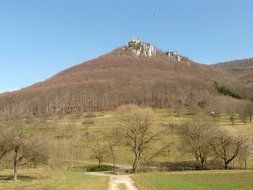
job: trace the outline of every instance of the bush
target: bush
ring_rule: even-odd
[[[90,125],[94,124],[94,121],[91,119],[86,119],[83,123],[83,125]]]
[[[91,165],[87,166],[78,166],[73,168],[74,170],[79,172],[83,171],[90,172],[96,172],[105,171],[109,171],[113,170],[113,166],[107,165],[101,165],[100,167],[97,165]]]
[[[96,113],[92,112],[88,112],[85,116],[87,118],[92,118],[96,117]]]

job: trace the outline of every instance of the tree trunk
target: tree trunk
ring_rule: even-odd
[[[115,157],[113,160],[113,174],[115,174],[116,162]]]
[[[201,169],[204,169],[205,161],[205,159],[201,159]]]
[[[99,164],[98,166],[100,169],[101,165],[101,161],[99,159]]]
[[[13,176],[14,181],[17,181],[17,168],[15,166],[14,171],[14,178]]]
[[[244,159],[244,168],[246,171],[247,167],[247,161],[248,160]]]
[[[138,169],[139,159],[138,153],[136,153],[135,156],[135,158],[132,168],[133,171],[131,172],[136,173]]]
[[[195,170],[199,170],[201,164],[199,158],[200,157],[195,157],[196,159],[196,163],[194,163],[194,166]]]
[[[68,171],[71,171],[72,169],[72,160],[69,160],[68,169]]]
[[[113,174],[115,174],[116,160],[116,159],[112,145],[110,145],[110,149],[113,159]]]
[[[225,160],[224,165],[224,169],[226,169],[227,171],[228,167],[228,164]]]
[[[133,174],[134,172],[135,174],[138,168],[138,165],[136,159],[133,164],[132,170]]]
[[[17,174],[18,160],[18,149],[15,149],[13,159],[13,165],[14,173],[13,180],[16,181],[17,179]]]

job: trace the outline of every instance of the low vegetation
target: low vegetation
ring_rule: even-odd
[[[94,190],[92,189],[106,190],[108,189],[109,177],[98,176],[100,177],[88,175],[77,173],[79,172],[74,172],[58,169],[40,168],[35,169],[20,169],[19,174],[19,178],[17,182],[13,183],[12,181],[12,171],[8,169],[0,172],[0,190],[15,190],[19,189],[26,190],[53,190],[51,189],[58,190],[68,190],[70,189],[77,190],[81,189],[86,190]]]
[[[161,173],[143,174],[138,174],[133,176],[134,179],[139,189],[140,190],[157,190],[155,189],[164,190],[204,190],[202,189],[209,190],[237,190],[241,189],[242,190],[251,190],[253,185],[253,171],[189,171],[187,172]]]

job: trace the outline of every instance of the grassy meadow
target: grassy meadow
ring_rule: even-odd
[[[37,169],[20,169],[19,174],[19,180],[15,182],[12,179],[12,170],[8,170],[0,171],[0,189],[3,190],[9,189],[7,190],[51,190],[77,190],[81,189],[86,190],[91,190],[96,189],[103,190],[107,190],[109,181],[109,177],[93,176],[79,173],[75,172],[69,172],[65,170],[55,169],[39,168]]]
[[[209,190],[251,190],[253,186],[253,171],[244,171],[236,170],[224,171],[193,171],[179,172],[163,173],[159,173],[137,174],[133,176],[133,178],[139,190],[204,190],[202,189]]]

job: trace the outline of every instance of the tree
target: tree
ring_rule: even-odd
[[[239,106],[238,110],[240,119],[242,120],[244,124],[246,124],[249,118],[250,123],[252,121],[253,113],[253,103],[248,101],[243,101],[245,102],[241,102],[241,104]]]
[[[12,155],[13,167],[13,177],[14,181],[16,181],[18,176],[18,167],[20,166],[29,165],[33,165],[33,167],[35,167],[40,163],[45,163],[47,162],[49,157],[47,153],[47,151],[46,144],[39,139],[37,138],[32,137],[28,137],[23,134],[25,134],[21,127],[19,125],[18,127],[11,130],[7,128],[1,128],[0,146],[1,156],[3,156],[7,154],[11,154]],[[2,136],[3,133],[7,134],[5,135],[7,136]],[[5,131],[2,130],[7,130]]]
[[[251,153],[250,152],[249,144],[248,143],[244,144],[241,148],[241,150],[238,155],[238,160],[241,165],[241,167],[244,167],[242,168],[247,169],[247,161]]]
[[[72,168],[73,164],[73,160],[80,154],[79,149],[81,147],[80,142],[81,137],[80,136],[78,133],[78,129],[77,128],[74,124],[70,123],[67,128],[68,135],[69,135],[67,139],[66,140],[67,145],[66,149],[67,147],[68,167],[69,172]]]
[[[214,82],[214,87],[217,91],[218,93],[226,96],[230,96],[237,99],[241,99],[240,95],[239,95],[232,91],[227,87],[224,85],[219,85],[217,81]]]
[[[234,120],[235,122],[235,115],[233,114],[232,113],[229,117],[230,122],[231,120],[232,125],[236,124],[235,123]]]
[[[140,164],[141,160],[143,160],[143,153],[148,150],[152,147],[152,143],[160,139],[160,134],[161,136],[162,131],[156,132],[155,133],[154,126],[156,120],[156,116],[152,110],[153,109],[147,108],[139,107],[135,105],[128,105],[122,106],[118,109],[119,118],[122,123],[121,134],[121,138],[134,154],[134,159],[132,165],[132,172],[135,173],[138,171]],[[150,158],[153,159],[153,156],[157,156],[157,152],[150,154]],[[146,159],[149,160],[151,159]]]
[[[39,163],[45,163],[47,162],[49,157],[48,157],[46,149],[43,143],[41,143],[38,139],[32,138],[28,138],[19,133],[12,137],[11,150],[11,154],[13,155],[13,159],[14,181],[16,181],[18,176],[18,167],[21,166],[32,164],[33,164],[35,168]]]
[[[214,129],[212,123],[204,122],[198,122],[194,122],[185,124],[181,127],[181,140],[183,148],[186,152],[192,154],[194,157],[196,161],[195,168],[198,169],[204,169],[209,155],[210,155],[211,150],[210,141],[212,137]]]
[[[120,138],[119,131],[117,129],[113,128],[112,133],[106,137],[107,139],[107,140],[109,147],[110,156],[112,159],[113,166],[113,170],[112,173],[115,174],[116,164],[116,159],[115,148],[120,145],[121,140]]]
[[[0,160],[11,150],[12,136],[10,131],[7,127],[3,126],[1,126],[0,129]]]
[[[228,167],[229,163],[235,159],[239,154],[242,149],[243,145],[247,144],[246,143],[246,139],[240,136],[236,137],[229,135],[227,132],[223,131],[219,131],[218,134],[213,137],[210,142],[212,149],[217,156],[223,160],[224,164],[224,169],[228,169]]]
[[[98,167],[100,168],[101,167],[101,163],[107,158],[108,154],[108,153],[110,150],[108,146],[102,143],[100,138],[99,137],[95,137],[95,144],[92,148],[92,158],[97,159],[98,163]]]
[[[248,112],[249,121],[251,122],[252,121],[253,113],[253,103],[252,102],[248,102],[247,107],[246,105],[247,114]]]
[[[115,174],[116,162],[116,158],[114,148],[115,147],[111,144],[109,144],[109,147],[113,162],[113,169],[112,173]]]
[[[241,112],[239,115],[239,116],[241,120],[244,124],[247,124],[248,117],[246,112]]]
[[[40,164],[47,164],[50,156],[48,150],[48,146],[46,141],[42,139],[37,137],[28,137],[30,138],[26,139],[26,152],[23,153],[23,157],[26,159],[20,164],[23,166],[25,165],[32,166],[35,168]]]

